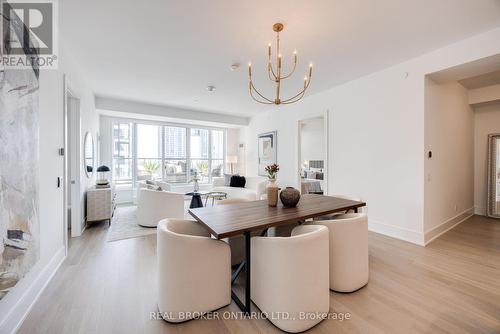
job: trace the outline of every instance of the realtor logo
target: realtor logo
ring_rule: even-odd
[[[32,0],[30,2],[24,1],[15,1],[5,2],[1,0],[2,4],[2,48],[1,52],[3,66],[15,67],[52,68],[57,68],[57,33],[56,28],[57,19],[56,2],[49,0],[42,1]]]

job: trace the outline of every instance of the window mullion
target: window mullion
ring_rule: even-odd
[[[208,182],[211,183],[212,181],[212,177],[211,173],[212,167],[212,131],[210,130],[208,130]]]
[[[161,145],[161,150],[160,148],[161,156],[161,163],[162,173],[161,177],[163,181],[166,181],[165,164],[165,147],[166,143],[165,134],[165,126],[161,126],[160,128],[161,136],[161,141],[160,139]]]
[[[187,183],[190,179],[191,181],[191,128],[186,128],[186,181]]]
[[[131,131],[132,137],[131,135],[132,147],[132,182],[133,188],[136,188],[137,176],[137,151],[138,153],[137,146],[137,123],[133,122],[131,127]]]

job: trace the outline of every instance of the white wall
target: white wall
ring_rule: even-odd
[[[474,198],[475,214],[486,215],[487,199],[487,177],[488,143],[488,135],[491,134],[500,133],[500,104],[487,105],[489,106],[478,107],[474,109],[475,132],[474,147],[474,163],[475,161],[474,170]]]
[[[358,195],[368,203],[370,229],[418,244],[424,244],[424,160],[425,156],[424,137],[424,79],[426,74],[500,53],[500,28],[445,47],[424,55],[309,97],[296,104],[265,111],[260,115],[252,119],[247,131],[242,132],[247,148],[247,174],[257,174],[257,133],[278,130],[278,162],[281,167],[279,179],[282,184],[297,186],[297,120],[320,115],[328,109],[331,113],[329,119],[329,193],[334,193]]]
[[[39,185],[40,197],[39,207],[40,229],[40,259],[30,271],[0,302],[0,333],[9,333],[14,331],[20,324],[34,302],[54,273],[65,256],[63,222],[63,188],[57,188],[57,177],[63,177],[63,157],[58,155],[58,148],[64,147],[63,128],[63,88],[63,73],[68,73],[77,92],[82,98],[82,131],[89,129],[95,130],[98,121],[94,111],[90,92],[79,73],[75,72],[76,65],[64,50],[60,50],[59,70],[40,70],[39,113],[40,135],[39,149],[40,155]],[[83,180],[82,184],[91,184],[90,180]]]
[[[301,161],[308,160],[324,160],[324,118],[315,118],[301,122],[301,136],[300,134],[301,142]]]
[[[496,84],[498,85],[493,85],[475,89],[469,90],[469,103],[472,105],[490,104],[493,102],[500,102],[500,84]]]
[[[238,156],[238,163],[233,164],[233,171],[236,175],[236,173],[242,173],[242,169],[240,167],[244,165],[244,161],[241,161],[241,157],[239,157],[239,150],[240,130],[237,128],[233,128],[231,129],[227,129],[226,136],[226,156]],[[230,172],[230,167],[231,169],[229,162],[227,164],[225,172]]]
[[[426,152],[432,151],[432,158],[425,158],[425,177],[424,230],[426,242],[430,240],[473,213],[474,195],[474,114],[468,102],[468,91],[457,82],[439,84],[426,77],[425,86],[425,142]]]
[[[90,87],[86,82],[82,74],[78,71],[79,67],[70,54],[66,52],[64,56],[63,70],[66,78],[67,83],[76,97],[80,100],[80,146],[78,154],[80,161],[79,165],[80,169],[80,231],[83,231],[85,227],[85,198],[86,190],[95,184],[96,175],[95,171],[89,178],[85,172],[83,159],[84,149],[84,137],[87,132],[91,132],[94,144],[94,171],[100,165],[99,152],[100,148],[99,141],[99,118],[95,108],[95,100],[94,95]]]

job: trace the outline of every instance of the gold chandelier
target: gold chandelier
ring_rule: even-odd
[[[290,77],[295,71],[297,63],[297,52],[293,51],[294,62],[292,71],[286,75],[282,75],[282,56],[280,52],[280,42],[279,33],[283,30],[284,26],[282,23],[275,23],[272,28],[276,33],[276,71],[274,68],[271,59],[272,55],[271,42],[268,46],[268,67],[267,65],[268,76],[270,80],[275,82],[276,88],[276,96],[274,100],[267,98],[256,89],[252,79],[252,67],[251,63],[248,64],[249,86],[249,92],[251,97],[256,101],[263,104],[273,104],[277,105],[282,104],[290,104],[299,101],[304,95],[310,83],[312,72],[312,64],[309,65],[308,73],[304,78],[303,89],[295,95],[289,98],[282,100],[280,96],[281,92],[281,81]],[[258,95],[259,99],[254,96],[254,91]]]

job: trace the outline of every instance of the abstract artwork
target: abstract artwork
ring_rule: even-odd
[[[265,169],[266,166],[277,162],[277,131],[269,132],[258,135],[258,174],[262,176],[267,176]]]
[[[38,69],[25,69],[0,67],[0,299],[2,299],[33,266],[39,258],[39,154],[38,148],[39,138],[38,111]],[[0,56],[8,54],[2,46]]]

